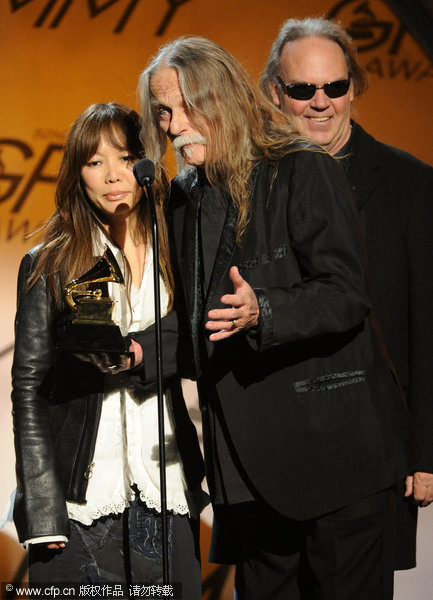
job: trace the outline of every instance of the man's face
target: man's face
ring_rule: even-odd
[[[180,87],[177,71],[171,67],[165,67],[151,76],[150,87],[159,115],[160,126],[165,131],[172,142],[174,150],[181,153],[187,164],[199,166],[204,164],[206,157],[206,140],[203,136],[192,124]]]
[[[339,98],[329,98],[325,93],[324,89],[317,89],[313,97],[308,100],[298,100],[289,97],[277,82],[270,84],[270,89],[274,103],[286,114],[291,117],[291,121],[299,133],[312,139],[317,144],[322,146],[332,154],[336,154],[350,138],[350,123],[351,105],[354,97],[352,82],[347,93]],[[287,83],[311,83],[319,86],[331,82],[348,78],[348,68],[341,48],[333,41],[318,37],[308,37],[294,41],[288,42],[283,49],[281,57],[279,76]]]

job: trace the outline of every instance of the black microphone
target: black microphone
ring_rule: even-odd
[[[151,160],[147,158],[143,158],[134,164],[133,169],[133,173],[135,178],[137,182],[140,187],[146,186],[147,189],[153,184],[155,177],[155,165]]]
[[[155,342],[157,362],[157,397],[158,419],[159,453],[161,510],[163,553],[163,581],[166,585],[169,580],[168,555],[168,532],[167,507],[165,438],[164,419],[163,385],[162,345],[159,270],[159,248],[157,218],[155,204],[151,186],[155,178],[155,165],[149,158],[143,158],[134,164],[133,169],[135,179],[140,187],[145,186],[152,226],[153,273],[154,285],[155,320]]]

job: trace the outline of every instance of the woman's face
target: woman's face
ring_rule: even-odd
[[[132,170],[135,159],[126,149],[119,149],[110,144],[106,137],[102,136],[96,151],[82,168],[81,175],[88,198],[110,224],[119,219],[123,219],[131,214],[139,202],[140,192]]]

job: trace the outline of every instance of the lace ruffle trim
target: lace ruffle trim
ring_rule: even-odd
[[[84,505],[68,502],[67,503],[68,514],[69,518],[76,520],[85,525],[91,525],[93,521],[110,514],[118,514],[123,513],[126,508],[130,506],[130,501],[136,497],[133,492],[129,497],[125,498],[121,496],[117,498],[105,499],[91,501]],[[167,504],[167,508],[175,514],[189,514],[189,509],[184,494],[170,494],[168,491]],[[158,512],[161,512],[161,505],[159,493],[148,489],[143,491],[138,483],[140,494],[140,499],[150,508],[154,509]]]

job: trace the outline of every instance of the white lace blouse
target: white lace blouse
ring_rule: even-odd
[[[160,490],[157,396],[148,397],[133,388],[126,373],[119,373],[115,375],[106,374],[102,410],[86,497],[86,505],[67,502],[68,516],[86,525],[105,515],[123,512],[134,497],[133,484],[138,488],[141,499],[150,507],[161,511]],[[153,254],[151,246],[147,250],[142,282],[139,290],[132,283],[130,295],[130,310],[123,288],[118,284],[109,284],[109,295],[116,300],[113,319],[119,323],[123,333],[146,329],[154,322],[153,273]],[[167,498],[167,508],[175,513],[184,514],[189,513],[185,493],[185,481],[173,429],[171,415],[164,397]],[[166,315],[168,298],[164,284],[161,278],[161,313]],[[108,244],[113,252],[123,273],[124,265],[122,253],[112,245]]]

